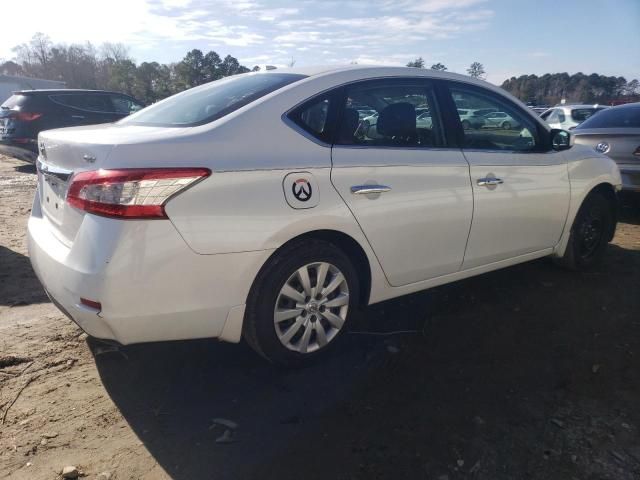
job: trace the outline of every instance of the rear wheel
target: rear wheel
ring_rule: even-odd
[[[563,266],[575,270],[586,270],[599,264],[602,260],[611,234],[615,226],[615,219],[613,211],[615,207],[608,198],[598,193],[592,193],[586,199],[580,209],[574,221],[565,253],[557,262]]]
[[[343,332],[349,316],[356,307],[359,294],[358,278],[354,268],[344,253],[330,242],[312,239],[290,245],[275,254],[267,263],[254,283],[247,306],[244,325],[244,336],[248,344],[261,355],[276,364],[287,366],[299,365],[322,354],[333,346]]]
[[[511,123],[507,121],[505,121],[504,123],[503,121],[502,128],[505,130],[510,130],[511,128]]]
[[[471,125],[469,121],[468,120],[464,120],[461,122],[464,130],[467,130],[471,128]]]

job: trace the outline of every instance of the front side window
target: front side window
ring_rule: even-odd
[[[558,121],[560,123],[564,123],[566,119],[566,117],[564,111],[565,110],[559,109],[556,110]]]
[[[343,145],[410,147],[437,147],[443,145],[443,137],[433,95],[427,85],[375,81],[362,83],[346,87],[346,99],[339,125],[336,144]]]
[[[111,111],[120,114],[128,115],[137,111],[141,109],[142,106],[130,98],[120,95],[110,95],[112,107]]]
[[[535,149],[537,144],[537,131],[535,122],[508,101],[490,93],[463,87],[455,87],[450,89],[451,95],[456,106],[464,104],[472,115],[463,116],[458,112],[459,119],[464,132],[463,143],[463,148],[489,150],[522,151],[530,151]]]
[[[127,124],[140,125],[174,127],[187,127],[201,125],[214,121],[272,92],[292,83],[307,77],[303,75],[286,73],[268,73],[247,74],[229,77],[200,86],[175,95],[131,115],[117,123],[123,125]]]

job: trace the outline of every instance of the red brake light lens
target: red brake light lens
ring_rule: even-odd
[[[42,113],[28,112],[17,112],[14,114],[14,118],[21,121],[33,121],[39,119],[43,115]]]
[[[73,176],[67,194],[67,202],[74,207],[93,214],[109,217],[132,219],[167,219],[164,206],[169,199],[199,181],[209,176],[212,172],[206,168],[160,168],[156,169],[134,169],[102,170],[81,172]]]

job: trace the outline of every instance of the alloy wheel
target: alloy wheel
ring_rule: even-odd
[[[302,354],[311,353],[327,346],[341,330],[346,320],[349,304],[349,289],[345,276],[335,265],[325,262],[314,262],[301,267],[290,276],[281,288],[276,301],[274,312],[274,326],[280,342],[288,349]]]

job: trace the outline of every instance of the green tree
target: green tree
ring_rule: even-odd
[[[414,60],[406,64],[407,67],[420,68],[425,68],[425,63],[423,58],[419,57]]]
[[[467,70],[468,75],[474,78],[481,79],[485,78],[486,70],[485,72],[484,67],[481,63],[477,62],[473,62]]]
[[[435,64],[433,64],[430,68],[430,69],[438,71],[446,71],[447,69],[447,67],[443,64],[439,62]]]

